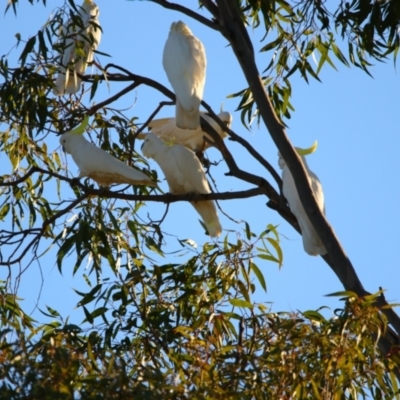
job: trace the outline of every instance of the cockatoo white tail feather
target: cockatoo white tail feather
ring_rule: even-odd
[[[159,165],[163,172],[168,183],[170,192],[174,194],[201,193],[206,194],[211,193],[202,165],[194,152],[181,145],[176,145],[168,146],[158,137],[150,132],[147,136],[142,146],[143,155],[149,158],[153,158]],[[216,237],[220,236],[222,230],[214,201],[208,200],[206,201],[190,202],[200,215],[211,237]]]
[[[88,123],[88,117],[85,118],[81,125],[71,131],[65,133],[60,136],[60,142],[66,152],[70,154],[80,170],[79,178],[86,176],[96,181],[99,185],[107,187],[111,184],[122,184],[143,185],[156,187],[158,185],[150,179],[147,175],[140,171],[127,165],[103,150],[97,147],[85,139],[83,135],[85,128]]]
[[[197,129],[200,123],[199,108],[202,100],[205,82],[206,66],[206,57],[204,47],[200,40],[195,37],[187,26],[182,21],[172,23],[168,38],[165,45],[163,55],[163,67],[172,86],[176,96],[176,125],[182,129]]]
[[[63,48],[62,53],[60,71],[56,79],[53,91],[54,95],[74,94],[80,89],[81,83],[81,79],[77,74],[84,75],[88,63],[92,62],[94,57],[94,52],[97,48],[100,42],[102,33],[99,24],[98,15],[99,17],[99,10],[96,4],[91,0],[85,0],[78,12],[78,15],[82,21],[83,28],[76,24],[70,19],[62,29],[60,35],[60,46]]]
[[[214,141],[210,136],[199,127],[193,130],[188,130],[177,127],[175,118],[163,118],[151,121],[148,125],[152,132],[165,141],[169,143],[180,144],[196,152],[209,148]],[[204,112],[199,113],[214,129],[223,139],[227,137],[227,133],[220,127],[214,119]],[[228,112],[222,112],[217,115],[225,125],[230,128],[232,121],[232,115]],[[205,136],[210,142],[204,141]]]
[[[278,153],[279,158],[278,161],[279,165],[282,170],[282,192],[288,203],[290,209],[297,219],[302,232],[303,246],[305,251],[310,255],[325,255],[327,252],[306,213],[299,197],[292,174],[280,154]],[[301,157],[307,173],[310,185],[319,207],[322,212],[325,213],[324,199],[324,195],[321,183],[315,173],[310,170],[306,161],[303,155],[310,154],[315,151],[317,145],[316,141],[310,149],[304,149],[296,148],[296,150]]]

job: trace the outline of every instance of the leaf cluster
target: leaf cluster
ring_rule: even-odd
[[[338,5],[321,1],[305,0],[297,1],[275,0],[270,1],[256,0],[239,1],[243,22],[254,28],[263,27],[262,46],[259,50],[260,54],[267,53],[269,61],[265,64],[265,56],[259,57],[260,68],[263,72],[262,79],[276,114],[281,120],[290,119],[290,113],[294,108],[290,101],[291,93],[290,77],[298,75],[308,83],[310,77],[320,82],[320,74],[324,65],[328,64],[336,70],[335,59],[347,67],[354,65],[370,75],[370,68],[373,60],[385,61],[391,53],[395,62],[399,50],[400,38],[399,34],[400,10],[398,3],[390,0],[384,1],[354,0],[350,2],[342,0]],[[249,125],[255,116],[259,118],[259,113],[252,97],[250,89],[245,89],[230,96],[241,98],[237,109],[242,110],[242,122]],[[347,46],[347,54],[344,50]]]
[[[376,337],[386,326],[369,299],[360,299],[347,293],[344,308],[335,310],[335,316],[327,320],[318,310],[294,314],[269,312],[263,304],[253,305],[250,313],[239,307],[227,310],[220,305],[222,290],[233,291],[229,285],[230,267],[222,268],[222,278],[216,277],[212,270],[203,271],[193,262],[191,266],[164,266],[152,271],[154,282],[151,286],[155,295],[160,295],[156,277],[165,274],[171,281],[179,278],[186,287],[181,290],[182,296],[171,299],[170,292],[179,291],[178,286],[162,289],[164,297],[158,301],[143,302],[144,293],[134,292],[139,287],[144,288],[151,279],[131,273],[124,282],[109,288],[110,298],[122,305],[113,312],[119,316],[107,327],[106,332],[122,329],[111,342],[96,330],[85,332],[78,326],[63,320],[57,312],[50,308],[44,314],[56,320],[38,327],[19,307],[18,300],[2,288],[0,313],[3,317],[0,326],[0,390],[4,398],[66,399],[75,398],[91,399],[136,397],[141,398],[197,398],[234,399],[238,398],[349,399],[364,398],[395,399],[399,392],[392,369],[396,367],[391,358],[382,357],[377,350]],[[134,318],[130,311],[140,310],[140,306],[131,307],[136,301],[141,302],[142,314]],[[201,285],[209,286],[210,292],[198,291]]]

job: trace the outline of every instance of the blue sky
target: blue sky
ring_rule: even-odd
[[[309,166],[319,177],[324,187],[327,217],[341,241],[366,289],[374,293],[380,286],[386,289],[386,299],[391,302],[400,302],[400,243],[399,237],[400,169],[399,103],[400,81],[391,59],[387,64],[377,63],[371,69],[374,79],[355,68],[347,68],[337,63],[338,72],[326,65],[321,74],[322,83],[311,80],[309,85],[296,75],[291,81],[293,92],[292,103],[295,109],[288,123],[288,134],[295,146],[307,147],[317,139],[319,144],[317,152],[307,158]],[[232,129],[247,140],[277,169],[277,151],[265,127],[253,125],[250,132],[242,126],[237,108],[238,100],[226,97],[246,87],[246,83],[233,53],[221,36],[187,17],[145,1],[123,1],[97,0],[103,34],[99,49],[113,58],[99,57],[100,63],[104,65],[110,62],[123,66],[134,73],[152,78],[170,88],[161,61],[163,48],[171,22],[183,20],[206,47],[208,63],[204,100],[218,112],[221,107],[232,113],[234,118]],[[266,207],[267,199],[260,196],[252,199],[219,202],[222,209],[235,220],[247,220],[256,234],[262,232],[269,223],[278,225],[284,257],[283,267],[279,270],[277,265],[260,260],[255,261],[263,271],[268,287],[267,293],[259,289],[252,300],[271,303],[273,311],[289,311],[313,309],[326,304],[334,309],[341,304],[337,300],[323,296],[343,289],[340,282],[321,258],[308,256],[303,250],[301,237],[273,211]],[[54,254],[50,253],[40,264],[43,280],[37,264],[33,264],[22,277],[19,290],[27,311],[31,311],[36,303],[50,305],[79,322],[78,313],[74,308],[79,299],[72,290],[85,288],[81,271],[73,278],[67,268],[60,276],[55,264]],[[0,54],[9,53],[15,42],[15,33],[20,33],[23,39],[28,39],[44,24],[54,8],[62,5],[64,1],[48,0],[47,8],[38,3],[33,6],[21,0],[16,18],[12,11],[0,16]],[[197,214],[189,204],[176,203],[171,205],[163,229],[181,239],[191,238],[200,245],[209,240],[198,222]],[[119,108],[131,107],[127,114],[143,122],[164,98],[153,89],[139,88],[116,103]],[[239,190],[252,187],[223,174],[228,170],[223,162],[211,170],[220,191]],[[241,168],[272,180],[237,144],[227,141],[228,146]],[[97,104],[122,88],[112,82],[109,88],[104,84],[98,91],[94,100]],[[235,238],[234,230],[243,229],[220,213],[224,232]],[[156,217],[164,211],[164,207],[148,204],[146,210]],[[256,51],[263,46],[259,41],[261,34],[250,30]],[[263,54],[258,60],[260,70],[264,69],[269,59],[269,54]],[[58,147],[58,138],[48,138],[48,144],[50,151]],[[17,60],[23,45],[10,53],[10,60]],[[171,107],[163,109],[160,116],[172,116],[175,110]],[[216,161],[222,158],[213,148],[209,153],[211,159]],[[196,9],[197,1],[179,2]],[[73,160],[67,156],[68,167],[74,172]],[[176,239],[171,236],[170,243],[176,247]],[[4,165],[5,158],[0,155],[0,162]],[[89,96],[83,100],[89,104]],[[164,181],[161,187],[168,189]]]

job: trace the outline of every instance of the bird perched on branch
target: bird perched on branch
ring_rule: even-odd
[[[205,150],[211,146],[214,141],[212,137],[202,130],[200,126],[193,130],[188,130],[177,127],[175,118],[163,118],[152,120],[148,125],[152,132],[165,141],[172,144],[180,144],[192,150],[196,153]],[[224,140],[228,135],[218,124],[213,118],[204,112],[200,112],[201,117],[205,119]],[[230,128],[232,121],[232,115],[228,112],[222,112],[217,115],[225,125]],[[145,138],[146,135],[143,135],[139,138]],[[205,136],[209,141],[205,140]]]
[[[163,67],[172,86],[176,96],[176,125],[182,129],[197,129],[200,123],[199,108],[202,100],[205,81],[206,65],[206,57],[204,47],[200,40],[195,37],[187,26],[182,21],[172,23],[167,41],[164,48],[163,57]]]
[[[175,194],[188,194],[192,193],[205,194],[211,193],[202,165],[194,152],[181,145],[173,145],[169,146],[163,142],[160,138],[150,132],[147,136],[142,146],[143,155],[149,158],[153,158],[160,166],[168,183],[170,193]],[[200,215],[211,237],[216,237],[220,236],[222,230],[214,201],[209,200],[203,201],[190,201],[192,205]]]
[[[327,252],[305,211],[298,194],[293,177],[282,156],[278,152],[278,163],[282,171],[282,192],[288,203],[289,208],[296,217],[301,228],[304,250],[310,255],[325,255]],[[307,172],[309,182],[317,203],[321,211],[325,214],[324,195],[321,183],[315,173],[310,170],[306,161],[305,156],[314,152],[318,146],[316,141],[313,146],[307,149],[295,148],[297,152],[301,157],[302,161]]]
[[[97,147],[85,139],[83,135],[86,127],[88,125],[89,117],[85,116],[83,123],[73,130],[63,133],[60,137],[60,143],[66,152],[70,154],[80,170],[78,178],[86,176],[94,180],[101,186],[107,187],[111,184],[122,184],[143,185],[155,187],[158,186],[147,175],[140,171],[127,165],[103,150]]]
[[[99,9],[95,3],[91,0],[84,0],[76,16],[68,20],[65,26],[61,29],[59,45],[62,49],[61,64],[60,71],[56,79],[53,91],[54,95],[74,94],[80,89],[81,83],[81,79],[77,74],[84,75],[88,63],[92,63],[94,56],[94,52],[97,48],[100,42],[102,32],[100,27],[98,18],[99,14]]]

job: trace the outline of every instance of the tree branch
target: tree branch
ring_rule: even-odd
[[[142,76],[134,74],[124,68],[119,66],[115,64],[109,63],[104,68],[105,75],[86,75],[82,78],[86,81],[91,82],[97,79],[100,81],[108,80],[123,81],[132,81],[136,82],[137,86],[144,84],[148,86],[152,87],[156,89],[172,100],[175,101],[176,98],[174,93],[158,82],[152,79]],[[116,74],[114,75],[107,72],[108,68],[114,68],[124,72],[127,75]]]
[[[82,196],[76,199],[70,203],[67,207],[60,211],[56,213],[51,217],[43,221],[41,228],[35,228],[26,230],[19,233],[25,236],[35,233],[36,235],[31,241],[24,249],[17,258],[11,259],[15,252],[10,256],[6,262],[0,262],[0,266],[1,265],[11,266],[9,265],[20,263],[29,250],[35,245],[36,246],[38,245],[40,240],[45,233],[47,227],[51,224],[55,222],[56,220],[70,211],[74,208],[82,201],[90,195],[88,193],[84,193]],[[21,245],[23,241],[25,239],[22,239]],[[18,248],[21,246],[19,245]]]
[[[278,185],[281,190],[282,185],[282,181],[280,176],[268,161],[259,153],[245,140],[241,137],[235,133],[222,122],[218,116],[206,102],[202,101],[201,103],[210,115],[217,123],[220,127],[222,129],[229,134],[230,140],[235,141],[239,143],[258,161],[263,165],[272,176]],[[203,129],[203,123],[204,119],[201,118],[202,129],[205,130],[208,128]],[[207,131],[207,133],[211,133]]]
[[[85,197],[92,196],[97,196],[105,198],[126,200],[129,201],[150,201],[168,203],[172,203],[180,201],[196,201],[219,200],[227,200],[247,198],[265,194],[265,190],[259,187],[241,191],[228,192],[203,194],[194,193],[180,194],[173,194],[169,193],[161,195],[144,195],[128,194],[102,189],[94,189],[83,184],[75,178],[69,178],[49,170],[47,170],[34,166],[22,177],[16,180],[8,182],[0,182],[0,187],[15,186],[27,180],[33,173],[37,172],[48,175],[69,183],[74,186],[78,186],[84,193]],[[47,220],[48,224],[53,222],[59,217],[58,213],[54,216]],[[78,200],[82,200],[81,196]]]
[[[91,196],[98,196],[103,198],[118,199],[129,201],[150,201],[168,203],[183,201],[227,200],[236,199],[240,199],[252,197],[259,195],[265,194],[263,188],[255,188],[248,190],[233,192],[220,193],[200,194],[191,193],[179,195],[174,195],[169,193],[161,195],[141,195],[127,194],[101,189],[96,189],[88,187],[81,183],[75,178],[70,179],[57,173],[34,166],[22,177],[9,182],[1,182],[0,187],[14,187],[27,180],[30,176],[36,172],[48,175],[63,181],[67,182],[73,186],[78,186],[84,194],[74,200],[66,207],[60,211],[56,212],[49,218],[44,220],[41,227],[28,229],[17,232],[10,232],[1,230],[0,245],[11,244],[10,241],[16,235],[22,235],[22,238],[16,241],[17,247],[5,261],[0,257],[0,266],[10,266],[21,262],[31,248],[39,244],[40,240],[45,234],[47,227],[74,208],[85,199]],[[21,247],[26,239],[29,235],[34,235],[33,239],[27,244],[19,255],[13,258]]]
[[[107,73],[107,69],[112,67],[125,73],[125,76],[119,76],[117,80],[122,81],[132,80],[135,82],[122,91],[108,99],[98,104],[90,109],[89,114],[91,115],[99,109],[110,103],[139,85],[142,84],[152,87],[156,89],[175,102],[176,98],[174,93],[156,81],[149,78],[134,74],[124,68],[114,64],[109,64],[105,66],[104,71],[106,75],[96,75],[95,77],[92,75],[87,75],[83,78],[88,81],[93,81],[94,79],[103,80],[112,80],[111,75]],[[281,189],[282,183],[280,176],[267,160],[262,157],[248,142],[235,133],[225,125],[213,111],[211,107],[203,100],[201,104],[224,131],[228,133],[233,140],[239,143],[258,161],[264,166],[273,177]],[[149,117],[144,126],[151,120],[158,111],[158,107],[157,110]],[[213,137],[214,137],[209,131],[205,131],[208,133]],[[140,133],[144,128],[142,127]],[[201,120],[204,121],[203,117]]]
[[[234,176],[240,179],[253,184],[263,189],[265,194],[270,200],[270,201],[267,205],[275,210],[300,233],[299,226],[297,220],[286,205],[286,200],[283,199],[266,179],[247,172],[242,170],[237,166],[236,162],[226,146],[224,141],[214,129],[205,119],[201,118],[202,129],[214,139],[215,143],[223,156],[229,168],[229,172],[225,174]],[[202,102],[203,105],[212,113],[211,115],[219,119],[216,115],[206,103]],[[248,147],[253,148],[243,138],[242,141],[247,143]],[[258,157],[267,163],[267,161],[263,159],[261,155]],[[258,153],[253,149],[255,153]]]
[[[212,0],[201,0],[201,4],[211,13],[216,20],[217,22],[219,19],[219,10]]]
[[[284,127],[277,117],[264,87],[255,62],[254,55],[247,45],[249,38],[243,38],[243,29],[239,29],[238,24],[243,24],[236,8],[226,0],[217,0],[222,20],[221,24],[226,27],[228,33],[227,37],[247,79],[248,83],[263,120],[292,174],[301,200],[306,212],[327,250],[331,261],[330,265],[347,290],[351,290],[357,293],[364,293],[365,291],[349,259],[317,204],[309,183],[305,169],[299,157],[287,137]]]
[[[218,145],[221,152],[230,169],[229,174],[254,184],[261,185],[266,189],[266,193],[269,198],[277,204],[283,204],[274,188],[264,179],[248,173],[239,169],[231,154],[218,134],[202,117],[202,125]],[[281,188],[281,180],[279,176],[272,166],[245,140],[226,127],[205,101],[201,103],[210,114],[217,122],[233,139],[243,145],[271,174],[277,182]],[[125,73],[127,78],[136,82],[138,86],[142,84],[152,87],[160,92],[175,102],[176,98],[174,93],[156,81],[149,78],[134,74],[124,68],[114,64],[109,64],[103,69],[106,70],[111,67],[119,70]],[[97,75],[96,79],[103,80],[108,80],[108,75]],[[291,215],[291,211],[284,210],[283,214],[287,216]],[[95,79],[94,76],[87,76],[88,80]],[[289,220],[295,221],[293,215]]]
[[[205,25],[214,30],[219,30],[219,29],[218,25],[199,14],[181,5],[180,5],[163,0],[149,0],[152,2],[158,4],[167,9],[168,9],[180,12],[192,18]]]
[[[315,198],[308,182],[307,175],[302,163],[286,135],[284,127],[277,117],[264,87],[256,65],[252,48],[248,48],[249,37],[245,29],[235,2],[224,0],[216,0],[220,10],[221,25],[226,29],[225,37],[229,42],[240,64],[248,83],[263,120],[292,174],[302,203],[307,214],[328,252],[324,259],[333,270],[347,290],[355,291],[360,297],[370,293],[365,290],[354,269],[348,257],[343,249],[334,232],[317,205]],[[386,315],[399,336],[400,334],[400,319],[393,310],[381,309]]]
[[[134,82],[119,92],[112,96],[106,100],[97,104],[90,108],[89,112],[88,110],[88,115],[92,115],[96,113],[98,110],[115,101],[120,98],[120,97],[133,90],[138,86],[141,84],[137,82]]]

